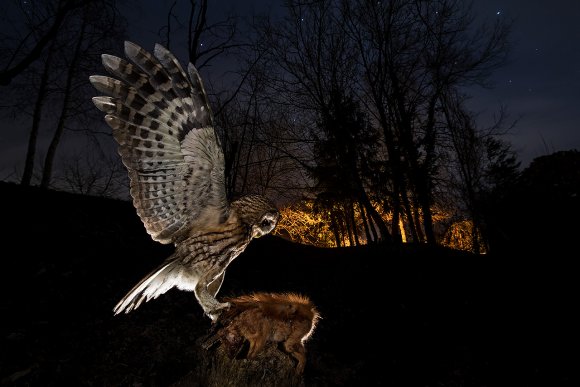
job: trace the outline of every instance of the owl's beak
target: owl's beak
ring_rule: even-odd
[[[252,226],[252,238],[258,238],[263,235],[262,234],[258,228],[257,226]]]

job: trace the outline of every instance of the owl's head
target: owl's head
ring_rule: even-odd
[[[252,225],[252,230],[251,234],[252,238],[257,238],[267,234],[274,230],[276,226],[280,216],[278,211],[274,212],[268,212],[264,213],[257,223]]]
[[[273,203],[263,196],[257,195],[247,195],[235,201],[231,204],[236,210],[242,222],[246,224],[249,228],[251,238],[258,238],[271,232],[276,226],[280,217],[280,213]]]

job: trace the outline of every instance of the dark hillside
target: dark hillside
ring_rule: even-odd
[[[413,386],[574,386],[577,369],[577,343],[574,339],[578,325],[573,313],[579,304],[572,295],[576,282],[570,256],[544,256],[533,260],[529,252],[521,256],[474,256],[444,249],[428,249],[422,246],[322,249],[296,245],[272,236],[257,240],[230,266],[220,295],[237,295],[252,291],[295,291],[309,295],[324,317],[307,346],[306,385],[319,386],[380,385]],[[112,307],[134,283],[171,253],[172,248],[151,241],[130,203],[22,187],[1,183],[0,196],[5,206],[2,219],[2,257],[0,353],[0,381],[1,385],[36,386],[91,385],[102,386],[169,386],[181,380],[193,367],[196,357],[195,341],[211,326],[192,294],[173,290],[128,315],[113,317]]]

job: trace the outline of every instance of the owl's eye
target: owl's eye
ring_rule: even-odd
[[[271,224],[270,220],[266,219],[265,220],[264,218],[260,224],[261,227],[266,227],[270,225]]]

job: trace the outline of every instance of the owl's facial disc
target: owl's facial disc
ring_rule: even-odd
[[[252,226],[252,238],[258,238],[271,232],[276,226],[279,219],[279,213],[265,213],[260,219],[257,224]]]

